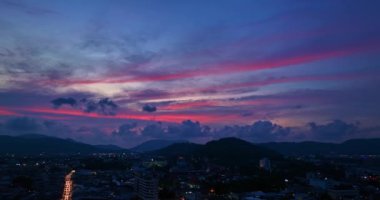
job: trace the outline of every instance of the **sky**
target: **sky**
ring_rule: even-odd
[[[73,139],[94,144],[114,144],[129,147],[150,139],[177,139],[202,142],[221,137],[239,137],[253,142],[313,140],[335,142],[351,138],[380,137],[380,78],[380,24],[379,1],[330,0],[310,1],[295,0],[181,1],[162,0],[158,1],[54,0],[0,0],[0,133],[12,135],[35,133]]]

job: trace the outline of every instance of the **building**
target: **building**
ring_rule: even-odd
[[[158,179],[155,178],[151,175],[141,173],[137,173],[136,175],[135,173],[135,180],[134,187],[136,194],[137,192],[138,197],[144,200],[158,200]]]
[[[326,177],[322,178],[324,177],[319,173],[308,172],[306,176],[308,184],[312,187],[318,189],[325,190],[329,189],[338,184],[338,182],[330,178],[330,179]]]
[[[348,199],[346,200],[354,199],[358,199],[359,197],[359,192],[351,186],[349,185],[338,185],[328,190],[328,193],[331,198],[335,200],[343,200]]]
[[[262,158],[259,162],[259,166],[262,170],[263,169],[267,171],[271,171],[271,164],[269,159],[267,158]]]

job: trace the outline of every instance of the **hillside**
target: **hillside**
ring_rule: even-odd
[[[15,154],[38,154],[42,153],[49,154],[70,154],[81,153],[83,154],[99,152],[111,152],[111,150],[107,150],[103,148],[99,148],[93,145],[77,142],[71,139],[64,139],[52,137],[41,135],[30,134],[28,135],[16,136],[0,135],[0,154],[10,153]]]
[[[130,149],[131,151],[138,152],[146,152],[153,151],[164,148],[173,144],[178,143],[186,143],[186,141],[182,140],[149,140],[151,141],[147,141]]]
[[[189,156],[209,159],[213,163],[225,165],[246,165],[254,163],[256,165],[259,159],[266,157],[273,159],[281,159],[280,154],[268,149],[261,147],[240,139],[236,138],[224,138],[222,139],[208,142],[204,145],[189,143],[174,144],[162,149],[155,151],[154,154],[165,156]]]
[[[318,155],[335,154],[361,155],[369,155],[373,154],[380,155],[380,138],[374,138],[372,139],[354,139],[348,140],[342,143],[334,143],[312,142],[301,142],[297,143],[285,142],[275,142],[259,144],[261,146],[271,149],[280,153],[284,155],[307,155],[314,154]]]

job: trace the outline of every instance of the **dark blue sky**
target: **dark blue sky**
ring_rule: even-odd
[[[236,136],[255,141],[286,140],[319,140],[336,141],[353,137],[379,137],[380,97],[378,90],[380,83],[380,23],[379,1],[242,1],[102,1],[0,0],[0,114],[2,133],[20,134],[32,131],[40,133],[72,138],[93,143],[114,143],[127,146],[152,138],[177,138],[201,141],[227,136]],[[174,126],[182,130],[170,131],[168,126]]]

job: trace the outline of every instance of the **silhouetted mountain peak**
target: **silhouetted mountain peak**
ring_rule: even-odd
[[[116,145],[108,144],[106,145],[93,145],[96,147],[101,149],[108,150],[116,151],[125,150],[125,149]]]
[[[36,134],[30,133],[32,134],[25,134],[17,136],[16,137],[20,138],[29,139],[33,139],[48,138],[53,138],[53,137],[45,135],[40,134]]]
[[[297,143],[283,142],[275,142],[260,144],[260,146],[263,146],[281,153],[285,155],[297,155],[320,154],[347,154],[352,155],[367,154],[373,154],[380,155],[380,148],[378,148],[380,145],[380,138],[371,138],[369,139],[351,139],[339,144],[339,143],[310,142],[301,142]]]
[[[350,139],[342,143],[343,144],[356,144],[371,143],[378,143],[376,144],[380,143],[380,138],[363,138],[359,139]]]
[[[184,140],[162,140],[159,139],[155,140],[150,140],[145,142],[130,149],[131,150],[137,152],[146,152],[153,151],[164,148],[176,143],[185,143],[188,141]]]
[[[222,138],[218,140],[211,141],[207,143],[206,142],[206,146],[215,145],[220,145],[224,146],[231,145],[237,145],[248,146],[252,146],[253,144],[244,140],[234,137],[228,137],[226,138]]]
[[[189,156],[202,157],[210,159],[210,161],[218,164],[227,165],[245,165],[256,164],[260,158],[267,157],[273,159],[279,159],[282,157],[278,153],[263,147],[257,146],[251,143],[241,139],[230,137],[232,138],[224,138],[206,143],[205,145],[196,144],[192,143],[180,143],[171,145],[165,148],[159,150],[154,153],[166,156],[176,156],[180,155]]]
[[[75,141],[71,139],[63,139],[44,135],[32,134],[27,134],[29,135],[16,136],[0,135],[0,153],[31,154],[38,154],[42,153],[49,154],[63,154],[84,153],[84,154],[88,153],[105,152],[110,152],[110,150],[103,149],[92,145],[79,142]]]
[[[189,155],[194,153],[198,151],[202,146],[203,145],[188,142],[185,142],[181,143],[175,143],[161,149],[157,150],[151,153],[156,154],[168,156]]]

